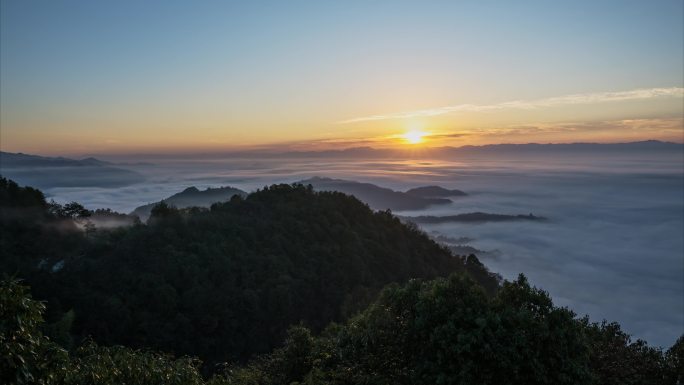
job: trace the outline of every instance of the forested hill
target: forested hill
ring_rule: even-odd
[[[457,257],[387,212],[374,212],[351,196],[330,192],[317,192],[300,185],[278,185],[204,209],[175,209],[163,204],[155,207],[147,225],[139,223],[113,230],[95,229],[88,223],[90,215],[113,216],[111,211],[90,212],[75,202],[64,205],[47,202],[40,191],[0,178],[0,275],[11,274],[26,280],[0,277],[0,384],[250,385],[318,384],[507,384],[517,385],[678,384],[684,377],[684,336],[666,352],[630,338],[617,323],[593,323],[553,304],[547,293],[532,287],[522,275],[514,282],[501,282],[481,265],[475,256]],[[447,279],[407,280],[411,277],[430,278],[453,272]],[[226,366],[214,366],[217,362],[238,360]],[[247,360],[256,353],[269,353]]]
[[[48,300],[47,321],[54,326],[54,338],[68,345],[90,335],[99,343],[154,348],[164,351],[197,356],[209,363],[245,359],[256,353],[268,352],[283,341],[287,327],[300,322],[317,331],[332,321],[339,321],[364,307],[384,285],[417,277],[430,278],[466,270],[490,292],[496,291],[499,279],[485,269],[474,256],[467,258],[455,256],[414,227],[405,225],[388,212],[374,212],[354,197],[334,192],[316,192],[302,185],[274,185],[243,197],[235,196],[229,202],[212,205],[210,209],[178,210],[161,204],[154,209],[148,223],[112,230],[80,231],[63,215],[40,196],[32,205],[44,214],[28,218],[20,215],[2,216],[2,272],[26,278],[38,299]],[[6,179],[1,187],[16,194],[40,194],[37,190],[20,188]],[[15,200],[9,200],[3,197],[2,211],[14,210]]]
[[[200,190],[193,186],[162,200],[167,204],[178,208],[201,207],[208,207],[217,202],[222,202],[228,200],[234,195],[238,195],[245,196],[247,193],[239,189],[231,187],[208,188],[204,190]],[[142,220],[146,220],[149,216],[151,211],[160,202],[157,202],[137,207],[131,214],[137,216]]]

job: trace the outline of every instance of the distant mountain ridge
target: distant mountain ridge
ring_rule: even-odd
[[[193,186],[160,201],[140,206],[130,213],[136,215],[142,220],[146,220],[150,215],[152,208],[163,201],[167,204],[176,208],[203,207],[210,207],[212,204],[229,200],[235,195],[244,197],[248,194],[244,191],[230,186],[215,188],[208,188],[204,190],[200,190]]]
[[[589,142],[565,143],[550,143],[546,144],[538,143],[510,144],[467,145],[456,147],[452,146],[430,147],[424,147],[418,154],[411,149],[385,149],[366,146],[354,147],[316,151],[260,151],[260,155],[271,158],[284,157],[323,157],[347,159],[352,158],[441,158],[457,155],[498,154],[519,155],[530,154],[554,154],[578,152],[582,153],[591,152],[599,154],[614,154],[627,151],[631,152],[635,151],[647,153],[660,152],[684,152],[684,143],[669,142],[654,140],[618,143],[593,143]],[[237,152],[234,154],[243,156],[245,152]]]
[[[441,216],[432,216],[428,215],[418,216],[398,216],[402,219],[419,224],[432,224],[454,222],[491,222],[514,221],[545,221],[547,218],[530,214],[526,215],[522,214],[514,215],[477,212],[469,213]]]
[[[410,194],[406,192],[396,191],[369,183],[320,177],[313,177],[308,179],[297,182],[306,185],[311,185],[316,191],[336,191],[351,195],[366,203],[372,208],[378,210],[390,209],[395,211],[424,209],[431,205],[448,204],[453,202],[449,199],[438,197],[428,197],[417,194]]]
[[[31,185],[41,188],[68,187],[119,187],[141,182],[145,180],[144,176],[134,171],[119,167],[114,164],[91,157],[78,160],[61,157],[46,157],[21,153],[0,152],[0,174],[10,178],[22,184]]]
[[[336,149],[314,150],[283,150],[277,147],[254,150],[242,150],[207,152],[200,153],[202,156],[210,158],[218,156],[223,157],[238,157],[253,156],[263,158],[313,158],[324,157],[345,159],[362,158],[382,158],[386,157],[401,158],[422,158],[441,157],[456,154],[484,154],[500,152],[507,153],[528,153],[533,154],[543,152],[587,152],[611,153],[623,151],[656,152],[660,151],[684,153],[684,143],[655,140],[645,140],[632,142],[610,143],[581,142],[567,143],[529,143],[515,144],[511,143],[476,145],[452,146],[422,147],[420,152],[416,153],[413,148],[376,148],[368,146],[359,146]],[[111,163],[102,161],[93,157],[77,160],[59,157],[53,158],[17,153],[0,152],[4,162],[5,155],[18,155],[45,159],[78,162],[86,162],[90,160],[111,165],[124,165],[128,163]],[[169,154],[153,154],[139,153],[132,158],[141,157],[145,159],[155,159],[161,157],[168,157]],[[176,154],[179,159],[186,158],[193,158],[200,154],[188,153]],[[129,164],[150,164],[146,162],[133,162]]]
[[[413,188],[406,191],[406,194],[422,197],[446,197],[467,196],[468,194],[460,190],[454,189],[447,189],[440,186],[423,186],[421,187]]]
[[[645,141],[618,143],[594,143],[588,142],[566,143],[555,143],[545,144],[537,143],[515,144],[494,144],[479,146],[474,146],[470,145],[458,147],[452,147],[450,151],[461,152],[516,152],[520,153],[557,152],[569,152],[574,151],[581,152],[606,151],[684,151],[684,143],[665,142],[656,140],[647,140]]]
[[[99,166],[111,166],[111,163],[97,159],[93,157],[88,157],[80,160],[61,157],[48,157],[19,153],[0,152],[0,167],[4,168],[21,167],[76,167]]]
[[[425,208],[431,205],[453,203],[445,197],[463,196],[468,195],[460,190],[451,190],[438,186],[425,186],[412,189],[405,192],[396,191],[369,183],[322,177],[314,177],[297,182],[304,185],[311,185],[316,191],[335,191],[354,196],[374,209],[379,210],[389,209],[398,211],[403,210],[416,210]],[[147,220],[153,207],[163,201],[169,205],[178,208],[201,207],[209,207],[215,203],[224,202],[231,199],[233,195],[247,196],[247,192],[233,187],[208,188],[202,191],[193,186],[162,200],[137,207],[130,215],[136,215],[142,220]]]

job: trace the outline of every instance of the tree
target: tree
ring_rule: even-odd
[[[308,359],[284,360],[296,367],[310,367],[305,375],[300,368],[286,380],[317,384],[590,384],[589,353],[582,326],[567,309],[554,307],[546,292],[530,287],[523,275],[515,282],[506,282],[497,296],[491,297],[473,280],[462,274],[454,274],[448,278],[429,281],[413,280],[403,286],[391,285],[363,312],[341,326],[332,326],[310,344],[292,344],[307,347],[293,350],[309,355]],[[255,361],[239,372],[242,378],[257,378],[255,383],[268,384],[288,383],[262,375],[283,361],[283,353],[275,353]],[[287,343],[283,349],[291,349]]]
[[[602,385],[637,385],[662,384],[665,376],[664,358],[661,350],[648,346],[645,341],[639,340],[632,342],[630,335],[621,330],[620,324],[614,322],[610,323],[606,321],[590,324],[586,318],[582,320],[585,325],[589,339],[590,351],[590,363],[596,383]]]
[[[42,314],[45,308],[43,304],[30,298],[28,287],[21,285],[19,280],[10,278],[0,281],[0,358],[0,383],[7,384],[49,384],[58,383],[65,373],[67,361],[67,356],[65,351],[45,338],[39,330],[43,322]]]
[[[667,384],[684,384],[684,334],[677,339],[677,340],[673,346],[665,353],[665,367]]]
[[[40,332],[40,328],[43,324],[42,314],[45,308],[43,304],[32,299],[28,288],[15,279],[5,279],[0,282],[0,383],[11,385],[35,384],[46,385],[56,384],[77,385],[116,385],[120,384],[139,385],[165,384],[174,385],[200,385],[204,382],[198,370],[200,363],[197,359],[189,358],[174,359],[172,356],[153,352],[135,350],[119,346],[109,347],[101,347],[90,341],[79,347],[71,358],[66,351],[53,343]]]
[[[75,219],[82,219],[91,216],[91,212],[79,203],[77,202],[71,202],[64,205],[62,211],[64,217]]]
[[[0,176],[0,207],[11,207],[18,208],[37,207],[43,209],[47,207],[44,195],[41,191],[30,187],[21,187],[15,182]]]

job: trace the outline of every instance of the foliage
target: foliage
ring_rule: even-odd
[[[300,185],[276,185],[204,210],[156,206],[146,226],[138,222],[127,228],[94,231],[87,235],[73,223],[85,214],[76,205],[64,206],[46,202],[41,192],[0,178],[0,272],[20,275],[29,282],[36,297],[48,301],[48,307],[30,297],[27,287],[10,278],[0,283],[0,383],[17,384],[374,384],[673,384],[682,378],[683,337],[665,353],[639,340],[635,342],[615,323],[590,323],[587,318],[577,319],[570,310],[554,306],[547,293],[530,286],[524,277],[502,284],[474,255],[459,258],[429,239],[415,226],[403,224],[389,212],[373,212],[353,197],[331,192],[318,192]],[[220,362],[230,361],[219,374],[203,380],[200,361],[187,355],[206,359],[205,374]],[[94,214],[110,216],[117,214],[105,211]],[[456,271],[449,278],[435,278]]]
[[[226,366],[222,373],[215,376],[212,380],[215,384],[244,385],[277,384],[289,384],[298,379],[302,379],[311,369],[313,364],[314,349],[316,340],[308,329],[300,325],[289,328],[283,347],[276,349],[271,353],[257,358],[253,360],[245,366],[235,364]]]
[[[5,279],[0,282],[0,383],[7,384],[49,384],[55,382],[65,370],[64,365],[66,357],[66,352],[51,342],[43,336],[39,329],[43,322],[42,313],[45,307],[42,303],[32,300],[28,292],[28,287],[21,285],[17,279]]]
[[[22,285],[15,279],[0,280],[0,358],[0,384],[60,384],[77,385],[160,384],[197,385],[205,383],[198,372],[199,360],[187,358],[174,359],[170,356],[152,352],[139,351],[119,346],[109,347],[101,347],[92,342],[88,342],[78,348],[71,357],[61,348],[42,335],[40,328],[43,322],[42,313],[45,308],[43,304],[32,299],[28,292],[28,287]]]
[[[506,282],[494,297],[487,296],[475,282],[460,273],[446,278],[429,281],[413,280],[403,286],[390,284],[366,310],[342,325],[332,325],[317,338],[290,338],[283,348],[252,361],[246,366],[229,368],[224,375],[228,384],[279,384],[288,383],[319,384],[590,384],[675,384],[681,373],[682,336],[664,358],[660,350],[649,347],[642,341],[634,343],[613,323],[590,324],[586,318],[578,319],[569,309],[556,307],[546,293],[531,286],[522,274],[516,281]],[[309,370],[288,371],[281,369],[289,367],[301,368],[307,365]],[[307,336],[306,331],[296,330],[296,335]],[[282,354],[290,350],[300,352],[296,355]]]
[[[682,335],[668,351],[665,356],[665,361],[666,383],[672,384],[676,383],[681,384],[684,380],[684,335]]]
[[[545,292],[530,287],[523,277],[514,282],[505,284],[495,297],[488,297],[474,281],[462,275],[453,275],[449,278],[425,282],[414,280],[402,287],[394,285],[387,288],[376,302],[363,313],[351,320],[336,337],[337,342],[332,357],[317,373],[325,373],[326,382],[344,384],[407,384],[424,383],[447,384],[580,384],[589,382],[588,352],[582,331],[569,310],[554,307]]]
[[[513,282],[506,282],[496,296],[488,297],[476,283],[464,275],[456,274],[448,278],[429,281],[413,280],[404,286],[390,285],[366,310],[342,325],[333,324],[314,340],[301,338],[295,343],[291,338],[282,349],[252,361],[248,365],[228,370],[224,375],[228,383],[235,384],[511,384],[676,384],[681,375],[681,353],[683,337],[663,357],[660,350],[648,347],[642,340],[632,344],[616,323],[589,324],[586,318],[578,319],[568,309],[556,307],[546,293],[529,285],[523,275]],[[287,372],[277,368],[307,366],[309,371],[302,376],[302,370]],[[291,349],[300,353],[291,357],[282,353]],[[305,360],[300,356],[306,352],[310,355]],[[304,331],[298,330],[296,334],[307,336]]]
[[[641,383],[674,384],[681,372],[682,337],[666,354],[643,354],[645,346],[639,343],[636,350],[642,352],[624,363],[639,365],[637,369],[622,373],[607,373],[601,369],[624,360],[624,351],[634,349],[628,338],[615,324],[588,324],[585,319],[575,319],[571,311],[553,306],[546,293],[531,287],[522,275],[516,282],[506,282],[494,298],[488,297],[475,282],[463,275],[453,275],[449,278],[430,281],[413,280],[404,286],[391,285],[363,312],[341,325],[331,324],[317,337],[301,325],[290,328],[283,346],[242,366],[236,364],[228,365],[223,372],[205,380],[199,373],[199,360],[185,357],[176,359],[169,355],[119,346],[103,347],[88,340],[70,355],[40,334],[43,305],[29,297],[28,288],[11,279],[0,282],[0,381],[9,384],[177,384],[238,385],[299,384],[501,384],[584,384]],[[661,368],[652,372],[643,368]]]
[[[121,346],[107,347],[102,347],[92,342],[87,342],[76,350],[71,359],[68,373],[65,377],[65,382],[69,384],[92,385],[145,384],[198,385],[204,383],[198,369],[200,363],[198,359],[187,358],[173,359],[173,356],[152,352],[135,350]]]
[[[136,348],[153,348],[178,354],[198,356],[205,361],[207,371],[218,362],[248,359],[256,353],[265,353],[282,344],[289,326],[301,322],[315,331],[321,331],[330,321],[339,321],[363,309],[386,284],[417,277],[432,278],[455,271],[468,271],[493,293],[498,286],[498,279],[481,264],[454,255],[431,240],[414,226],[405,225],[389,212],[374,212],[355,198],[339,193],[315,191],[302,185],[273,185],[243,198],[237,195],[229,202],[213,205],[210,210],[177,209],[163,202],[152,209],[147,225],[137,224],[124,228],[82,232],[73,223],[84,215],[76,204],[47,208],[39,219],[1,220],[3,258],[0,262],[0,271],[22,276],[32,285],[36,296],[49,303],[46,332],[66,345],[71,343],[63,331],[68,329],[77,343],[88,336],[105,345],[119,344]],[[66,323],[65,314],[73,312],[73,322]]]
[[[632,341],[630,336],[622,330],[618,323],[609,323],[604,320],[601,324],[586,324],[591,348],[591,367],[596,379],[596,383],[603,385],[632,384],[637,385],[662,384],[665,369],[662,351],[648,346],[646,342],[642,340]]]
[[[2,177],[0,177],[0,207],[7,208],[46,208],[47,206],[43,193],[39,190],[29,187],[21,187],[15,182]]]

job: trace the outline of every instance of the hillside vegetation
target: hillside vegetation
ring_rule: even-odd
[[[163,202],[170,206],[178,208],[203,207],[209,207],[214,203],[223,202],[229,200],[234,195],[246,196],[247,193],[239,189],[230,187],[208,188],[204,190],[200,190],[193,186],[185,189],[184,191],[174,194],[167,198],[163,199]],[[137,207],[131,214],[137,216],[142,220],[147,220],[150,215],[152,209],[162,201]]]
[[[680,338],[666,353],[648,346],[642,341],[632,342],[617,324],[590,324],[584,319],[576,319],[570,310],[555,307],[545,293],[530,286],[522,275],[517,281],[504,284],[494,297],[487,296],[479,285],[463,275],[454,275],[446,279],[423,281],[413,280],[403,286],[391,285],[366,310],[342,324],[332,324],[317,336],[304,326],[295,326],[289,329],[283,346],[244,365],[231,364],[207,379],[200,373],[201,361],[190,357],[175,358],[171,355],[119,346],[101,346],[89,340],[69,352],[45,336],[43,317],[44,305],[32,299],[27,288],[14,280],[0,281],[0,381],[9,384],[147,385],[156,384],[183,385],[369,384],[509,384],[513,385],[544,384],[677,384],[684,371],[684,338]]]
[[[4,215],[1,223],[3,256],[0,266],[3,272],[25,278],[32,286],[37,297],[48,302],[47,321],[65,328],[57,337],[68,345],[89,336],[99,343],[153,348],[165,351],[197,356],[209,363],[247,359],[256,353],[266,353],[281,343],[289,325],[301,323],[317,331],[332,321],[340,321],[366,306],[385,284],[416,278],[432,278],[460,271],[469,273],[492,293],[498,285],[498,277],[488,272],[474,256],[468,258],[455,256],[414,227],[404,225],[388,212],[374,212],[355,198],[337,192],[316,192],[302,185],[273,185],[243,198],[235,196],[229,202],[212,205],[210,209],[179,210],[162,203],[153,209],[148,223],[110,230],[79,230],[73,222],[87,221],[88,212],[64,213],[64,208],[46,202],[39,191],[21,188],[8,181],[3,181],[4,189],[33,199],[18,210],[13,198],[4,202],[1,210],[14,215]]]
[[[630,338],[617,323],[591,323],[568,309],[555,306],[549,296],[520,277],[515,282],[502,282],[473,256],[455,256],[413,226],[403,224],[388,211],[374,212],[352,196],[334,192],[317,192],[303,185],[275,185],[206,209],[194,208],[179,210],[162,203],[153,208],[149,222],[113,229],[96,229],[87,219],[94,214],[75,202],[64,205],[47,202],[41,192],[0,177],[0,273],[25,279],[3,278],[0,287],[0,383],[17,384],[577,384],[672,384],[683,378],[684,338],[666,352]],[[115,215],[105,210],[97,215]]]

